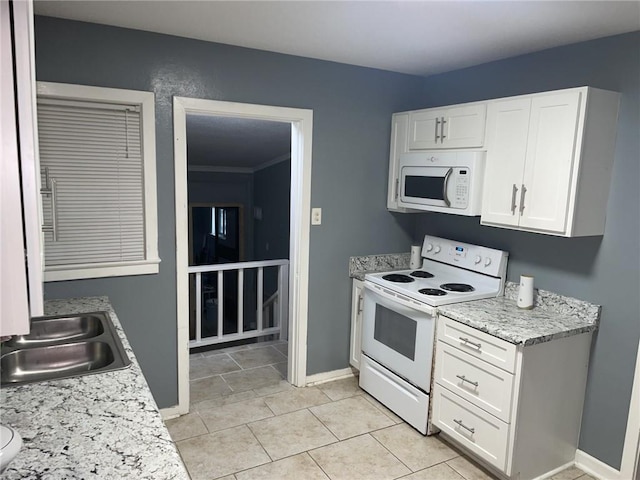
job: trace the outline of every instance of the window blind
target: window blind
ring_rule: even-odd
[[[38,127],[43,196],[43,210],[44,224],[51,226],[45,230],[45,267],[130,262],[145,259],[144,176],[141,140],[141,114],[138,106],[107,104],[38,98]]]

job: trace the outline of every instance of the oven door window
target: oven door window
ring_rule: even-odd
[[[374,339],[407,358],[411,360],[415,360],[415,353],[417,326],[415,321],[381,305],[377,304],[375,308]]]
[[[428,309],[417,309],[396,295],[365,283],[363,319],[362,324],[362,350],[367,356],[424,391],[429,393],[435,326],[434,312]]]

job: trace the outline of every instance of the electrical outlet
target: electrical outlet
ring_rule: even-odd
[[[311,217],[311,224],[314,225],[320,225],[322,221],[322,209],[320,208],[312,208]]]

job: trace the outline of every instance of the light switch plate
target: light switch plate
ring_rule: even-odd
[[[320,208],[312,208],[311,217],[311,224],[314,225],[320,225],[322,221],[322,209]]]

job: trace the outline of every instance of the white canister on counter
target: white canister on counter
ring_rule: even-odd
[[[522,309],[532,309],[534,305],[534,277],[529,275],[521,275],[520,280],[518,298],[517,302],[517,306]]]
[[[410,268],[413,269],[417,269],[421,267],[421,259],[422,261],[421,252],[421,246],[414,246],[411,246],[410,264]]]

